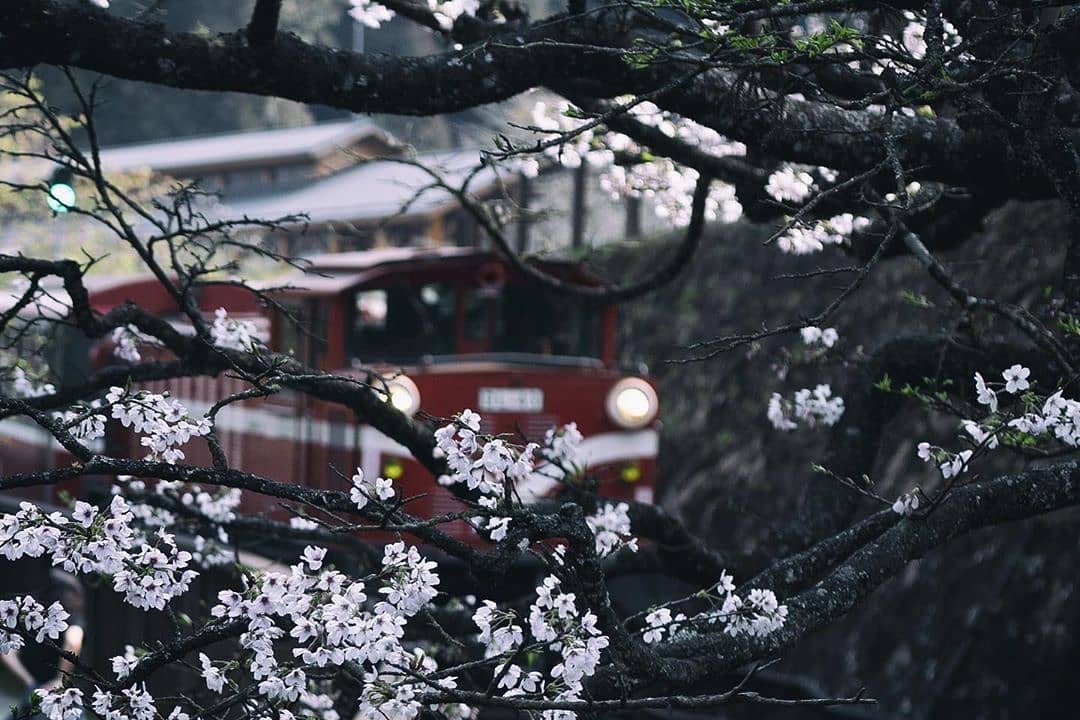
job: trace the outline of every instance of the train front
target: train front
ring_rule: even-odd
[[[655,492],[659,402],[652,380],[637,373],[623,373],[616,368],[616,307],[549,292],[513,272],[492,253],[452,248],[435,251],[373,251],[316,257],[313,268],[319,275],[289,281],[295,287],[281,297],[285,310],[316,331],[307,336],[280,312],[273,320],[273,341],[279,351],[293,351],[314,366],[344,373],[375,370],[386,380],[387,402],[435,426],[468,408],[480,414],[482,432],[518,442],[542,442],[548,430],[573,423],[583,437],[577,455],[585,469],[584,478],[606,497],[652,502]],[[462,506],[402,447],[370,426],[347,422],[336,408],[315,404],[304,409],[313,422],[327,424],[324,447],[308,447],[308,478],[328,474],[328,467],[362,467],[366,476],[393,479],[401,497],[414,497],[409,512],[420,517],[461,510]],[[559,492],[558,482],[536,476],[517,489],[524,499],[545,497]],[[582,282],[590,281],[576,265],[548,263],[545,270]],[[451,531],[467,539],[476,536],[464,523],[455,523]]]

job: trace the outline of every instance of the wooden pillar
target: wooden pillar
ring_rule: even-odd
[[[588,165],[583,159],[580,164],[574,171],[573,196],[572,223],[572,248],[583,248],[584,241],[586,206],[586,199],[588,172]]]
[[[529,215],[532,192],[532,180],[524,174],[520,174],[519,178],[517,203],[519,210],[519,215],[516,230],[516,252],[521,253],[527,252],[529,243],[529,232],[531,219]]]
[[[641,220],[642,222],[642,199],[637,196],[627,196],[625,202],[626,215],[625,234],[626,239],[637,239],[641,237],[642,233]]]
[[[429,222],[428,231],[428,239],[431,245],[437,247],[444,245],[446,237],[445,228],[445,215],[441,213],[433,216]]]

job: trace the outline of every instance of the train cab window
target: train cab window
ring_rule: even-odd
[[[497,306],[499,295],[485,288],[471,288],[466,291],[463,299],[464,305],[463,311],[464,321],[464,339],[470,343],[483,342],[489,340],[492,334],[492,322]]]
[[[600,353],[600,314],[587,302],[580,298],[561,296],[542,292],[533,287],[511,285],[503,289],[493,340],[493,351],[581,357],[598,357]]]
[[[531,286],[506,285],[497,290],[490,288],[472,288],[466,294],[464,312],[464,338],[467,342],[482,344],[491,352],[584,357],[599,357],[600,314],[587,303],[578,298],[564,297],[542,292]]]
[[[400,362],[414,360],[424,354],[447,354],[454,351],[454,318],[456,295],[453,287],[442,283],[428,283],[423,285],[401,284],[385,288],[362,290],[356,293],[352,307],[352,329],[349,346],[352,357],[367,362],[379,361]]]

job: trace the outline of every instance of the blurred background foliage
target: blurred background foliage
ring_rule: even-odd
[[[239,94],[183,90],[104,78],[99,94],[100,105],[95,113],[102,145],[113,145],[251,129],[289,127],[348,117],[348,113],[322,106],[308,106],[285,100]],[[532,102],[520,98],[495,108],[474,109],[434,118],[412,118],[376,115],[373,119],[384,129],[421,150],[487,145],[495,132],[506,130],[502,119],[507,113],[525,122]],[[174,31],[208,34],[242,29],[248,21],[255,0],[158,0],[151,2],[136,0],[112,0],[111,13],[152,18]],[[334,47],[351,48],[357,44],[356,25],[349,17],[347,0],[306,0],[283,4],[281,29],[310,41]],[[363,29],[364,52],[398,55],[428,54],[446,48],[445,42],[434,34],[398,17],[376,30]],[[74,105],[69,84],[56,69],[40,68],[45,91],[50,100],[64,108]],[[559,7],[553,0],[526,0],[534,15]],[[80,82],[86,86],[95,76],[78,72]]]

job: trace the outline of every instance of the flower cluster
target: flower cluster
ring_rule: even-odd
[[[842,416],[845,408],[843,398],[838,396],[833,397],[831,387],[827,384],[819,384],[812,390],[804,388],[795,393],[793,401],[787,401],[778,392],[772,395],[768,404],[767,417],[777,430],[794,430],[801,424],[811,427],[822,425],[830,426],[836,424]]]
[[[495,602],[485,599],[473,615],[473,621],[481,631],[478,639],[485,647],[485,657],[492,657],[502,655],[513,651],[520,646],[524,638],[522,626],[516,622],[518,617],[512,612],[500,610]]]
[[[549,575],[536,590],[537,598],[531,605],[528,619],[529,633],[532,639],[557,653],[559,661],[551,667],[546,678],[538,672],[529,672],[511,661],[525,640],[524,630],[511,612],[499,610],[488,600],[473,615],[474,622],[481,630],[479,640],[486,646],[486,657],[504,657],[509,658],[495,668],[495,677],[499,678],[498,686],[507,697],[528,696],[559,701],[581,700],[584,680],[594,674],[603,651],[609,644],[607,637],[596,627],[597,617],[590,611],[580,612],[575,594],[563,591],[559,578]],[[543,718],[567,717],[554,711],[545,711]]]
[[[562,426],[550,428],[546,431],[543,446],[540,450],[541,455],[550,463],[562,468],[572,468],[580,465],[580,446],[583,440],[583,436],[578,429],[576,423],[572,422]]]
[[[379,502],[384,502],[394,497],[395,493],[392,480],[384,478],[377,478],[373,481],[366,479],[362,469],[358,467],[356,473],[351,477],[352,486],[350,492],[350,498],[357,508],[362,510],[372,498],[376,498]]]
[[[765,589],[751,589],[744,597],[736,594],[733,577],[722,571],[720,580],[706,592],[698,594],[709,602],[709,608],[689,617],[683,613],[673,614],[667,606],[654,609],[647,614],[642,635],[643,641],[650,644],[660,642],[666,634],[673,636],[681,631],[689,632],[691,628],[700,625],[721,625],[724,633],[733,636],[744,635],[763,637],[782,628],[786,622],[788,611],[787,606],[779,603],[773,591]]]
[[[154,699],[143,683],[125,688],[115,693],[99,688],[95,688],[91,705],[95,713],[106,720],[153,720],[158,717]],[[79,720],[83,715],[83,691],[77,688],[42,689],[36,690],[35,694],[39,701],[41,712],[49,720]],[[190,716],[176,705],[165,720],[190,720]]]
[[[580,130],[584,122],[566,101],[553,106],[541,101],[535,104],[532,115],[534,126],[544,133],[575,133],[569,141],[543,150],[548,157],[565,167],[576,167],[585,162],[601,169],[600,184],[615,200],[630,197],[650,199],[657,216],[676,226],[689,224],[691,213],[691,199],[699,176],[696,170],[678,165],[667,158],[648,154],[625,134],[588,129]],[[632,106],[628,112],[634,119],[713,156],[746,155],[746,145],[730,140],[711,129],[685,118],[663,111],[653,103],[641,102]],[[734,186],[714,180],[705,203],[705,219],[733,222],[741,217],[743,209],[737,199]],[[628,165],[614,162],[617,154],[641,157],[641,161]],[[630,102],[631,98],[620,98],[619,102]]]
[[[465,410],[456,417],[455,421],[435,431],[436,453],[445,459],[450,472],[437,479],[442,486],[462,485],[480,494],[478,504],[492,514],[473,518],[472,523],[477,528],[486,531],[495,543],[506,538],[512,518],[498,512],[507,505],[507,485],[513,486],[524,481],[542,469],[553,469],[558,472],[575,467],[578,461],[578,449],[583,437],[574,424],[548,430],[543,447],[533,442],[521,447],[510,444],[502,439],[480,435],[481,417],[470,410]]]
[[[91,706],[97,715],[108,720],[154,720],[157,716],[154,698],[147,690],[145,684],[141,683],[121,690],[119,693],[112,693],[97,687],[94,693]],[[177,720],[182,716],[186,719],[187,715],[176,707],[170,717]]]
[[[668,158],[657,158],[649,162],[629,166],[613,165],[606,169],[600,178],[601,185],[615,201],[623,197],[646,198],[652,201],[656,215],[677,227],[689,224],[692,212],[691,200],[699,176],[696,170],[681,167]],[[742,216],[743,208],[737,197],[733,186],[720,182],[712,182],[705,206],[705,218],[710,221],[735,222]]]
[[[435,671],[434,661],[402,646],[407,621],[432,602],[439,582],[434,563],[421,557],[417,549],[400,542],[386,546],[374,596],[369,598],[366,582],[351,580],[333,568],[325,567],[326,550],[312,546],[305,549],[300,561],[287,572],[269,572],[253,578],[246,591],[224,590],[210,613],[217,618],[247,620],[247,630],[240,638],[243,656],[223,667],[204,655],[199,658],[207,689],[220,694],[234,681],[228,674],[232,667],[247,673],[257,684],[257,692],[271,702],[316,707],[324,705],[323,695],[314,691],[315,681],[308,677],[308,668],[336,667],[348,662],[362,664],[367,675],[360,708],[362,717],[412,718],[422,709],[418,699],[425,688],[401,668],[417,663],[427,672]],[[442,687],[453,687],[452,677]],[[320,714],[328,719],[330,708]]]
[[[866,231],[871,225],[870,219],[848,213],[844,213],[825,220],[816,220],[813,225],[793,224],[777,239],[777,246],[785,253],[798,255],[814,253],[822,251],[826,245],[841,245],[848,241],[854,233]]]
[[[139,343],[142,342],[142,337],[135,325],[126,325],[115,328],[112,334],[112,340],[114,344],[113,355],[128,363],[139,363],[142,358],[138,348]]]
[[[9,382],[12,394],[16,397],[28,398],[39,397],[54,394],[56,390],[54,385],[49,383],[39,383],[29,377],[22,367],[15,366],[12,371],[12,376]]]
[[[105,436],[106,417],[100,410],[103,404],[99,401],[92,401],[88,406],[80,405],[74,406],[70,409],[53,415],[60,420],[73,437],[85,444],[91,443]]]
[[[230,563],[234,558],[230,545],[230,537],[222,525],[235,519],[235,512],[241,501],[242,495],[240,490],[234,488],[204,489],[198,485],[162,480],[155,483],[154,494],[171,500],[181,505],[204,520],[217,525],[215,537],[208,537],[197,533],[193,535],[191,553],[193,562],[202,567],[210,567]],[[141,501],[139,496],[147,491],[146,484],[140,480],[128,480],[124,486],[116,485],[111,489],[114,494],[126,494],[125,498],[131,501],[130,509],[138,523],[132,526],[136,534],[148,529],[172,527],[179,521],[174,513],[164,508]]]
[[[415,648],[409,653],[402,652],[376,669],[365,673],[358,714],[359,720],[412,720],[418,715],[421,708],[417,697],[436,688],[453,691],[457,686],[456,678],[452,676],[429,681],[424,680],[439,669],[437,662],[420,648]],[[439,703],[428,706],[436,717],[444,717],[448,720],[464,720],[474,715],[471,707],[458,703]]]
[[[442,30],[451,30],[455,20],[462,15],[474,16],[479,7],[479,0],[427,0],[427,7],[431,11]],[[370,28],[376,29],[380,27],[382,23],[387,22],[395,17],[395,12],[372,0],[350,0],[351,9],[348,14],[355,20]]]
[[[925,57],[927,46],[925,39],[925,33],[926,29],[925,20],[911,11],[904,11],[904,18],[908,21],[903,29],[901,37],[902,44],[914,59],[921,59]],[[953,48],[960,44],[961,39],[955,26],[947,18],[941,18],[944,43],[947,48]]]
[[[192,418],[184,405],[166,393],[160,394],[143,391],[131,393],[124,388],[113,386],[106,394],[106,403],[111,409],[111,417],[120,421],[121,425],[143,435],[139,443],[150,450],[148,458],[174,464],[185,457],[179,446],[185,444],[193,437],[205,436],[211,432],[211,423],[207,417]]]
[[[649,612],[645,617],[646,629],[642,637],[644,643],[651,644],[660,642],[666,632],[674,635],[680,628],[679,623],[687,619],[685,614],[679,613],[673,616],[670,608],[662,607]]]
[[[67,619],[69,615],[59,602],[54,602],[47,608],[30,596],[18,596],[13,599],[0,601],[0,655],[23,648],[24,640],[18,631],[23,631],[34,636],[36,642],[41,643],[47,637],[56,641],[68,627]]]
[[[729,592],[720,610],[721,619],[726,623],[724,632],[732,636],[744,634],[756,637],[763,637],[782,628],[785,624],[788,612],[786,605],[779,604],[773,591],[765,589],[751,589],[744,599],[733,592]]]
[[[800,333],[805,345],[810,346],[820,344],[827,348],[831,348],[835,345],[839,338],[838,331],[834,328],[827,328],[823,329],[815,326],[808,326],[801,329]]]
[[[138,664],[140,660],[132,645],[125,645],[124,654],[119,656],[115,656],[111,658],[111,667],[113,672],[119,680],[123,680],[128,677]]]
[[[767,193],[777,201],[801,202],[809,197],[814,187],[814,179],[809,173],[791,166],[787,166],[775,171],[769,177],[765,189]]]
[[[891,508],[896,514],[907,517],[913,515],[918,509],[921,503],[920,496],[916,490],[902,495],[894,502]]]
[[[586,517],[586,522],[595,536],[596,552],[598,556],[604,557],[618,551],[623,547],[627,547],[636,552],[638,548],[637,539],[632,535],[628,503],[621,502],[616,504],[606,503],[599,509],[597,513]]]
[[[56,565],[69,572],[102,574],[112,577],[113,588],[124,596],[128,603],[139,609],[163,609],[168,601],[186,591],[197,574],[189,565],[192,558],[189,552],[178,549],[173,535],[159,529],[153,536],[153,544],[141,541],[131,526],[133,514],[127,501],[122,496],[114,496],[106,511],[77,500],[71,520],[59,512],[44,514],[32,503],[22,502],[17,513],[0,516],[0,554],[11,560],[48,554]]]
[[[966,472],[977,455],[999,448],[1005,439],[1012,444],[1024,444],[1053,439],[1071,448],[1080,447],[1080,401],[1064,398],[1062,388],[1043,398],[1033,391],[1030,368],[1015,364],[1003,371],[1001,382],[988,382],[981,373],[974,373],[974,389],[977,404],[986,408],[987,415],[981,420],[961,419],[960,428],[974,447],[955,452],[924,441],[917,445],[917,456],[924,462],[936,464],[943,479],[955,482],[958,477]],[[908,493],[897,500],[892,507],[897,513],[906,515],[918,508],[918,500]],[[1000,393],[1005,393],[1010,411],[1003,409]]]
[[[210,330],[214,345],[226,349],[248,352],[253,350],[257,342],[257,330],[254,322],[246,320],[236,320],[229,317],[227,311],[223,308],[218,308],[215,312],[215,318]]]
[[[58,688],[54,690],[46,689],[35,690],[34,694],[38,701],[41,713],[49,720],[80,720],[83,713],[83,700],[82,691],[76,688],[70,688],[62,689]]]

